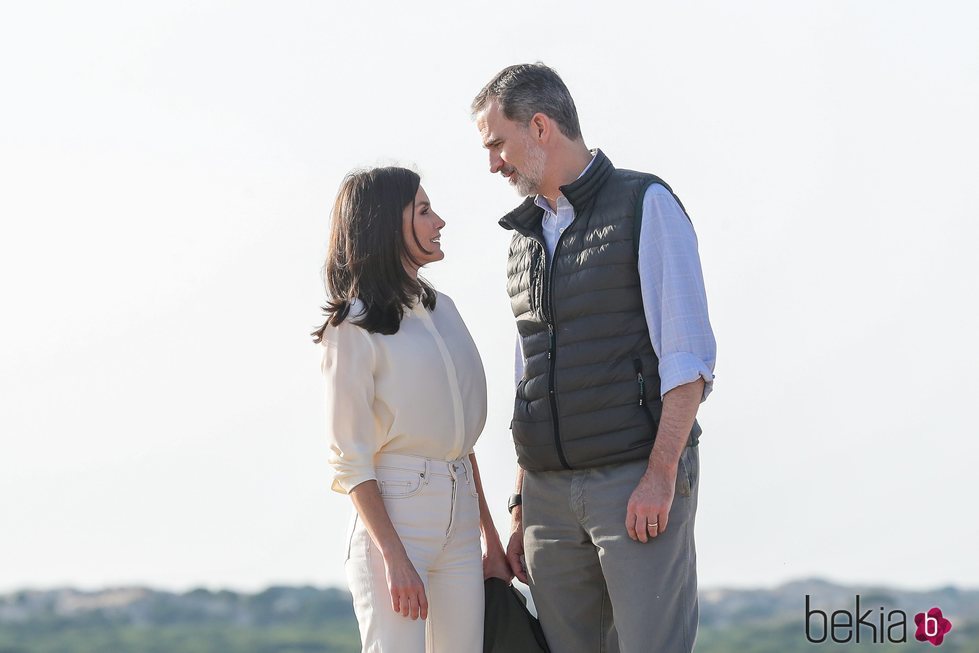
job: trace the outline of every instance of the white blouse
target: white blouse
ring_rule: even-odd
[[[326,380],[326,423],[330,449],[329,461],[335,471],[332,490],[348,494],[357,484],[376,478],[373,457],[379,452],[417,455],[440,460],[454,460],[471,453],[485,423],[487,409],[485,373],[475,343],[450,297],[438,292],[435,310],[430,313],[419,301],[405,314],[396,335],[372,334],[351,322],[364,308],[356,301],[349,317],[337,327],[326,327],[323,338],[322,371]]]

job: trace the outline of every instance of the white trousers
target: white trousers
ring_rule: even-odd
[[[374,457],[377,481],[387,511],[411,561],[425,586],[429,609],[428,620],[406,618],[394,611],[381,554],[355,511],[348,534],[348,548],[345,566],[365,653],[482,653],[483,645],[484,596],[477,495],[469,457],[449,462],[407,455],[382,453]]]

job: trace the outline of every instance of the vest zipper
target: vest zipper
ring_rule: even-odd
[[[547,284],[544,294],[545,303],[544,308],[544,316],[547,324],[549,337],[548,346],[548,358],[549,364],[548,385],[549,401],[551,409],[554,440],[557,454],[562,465],[565,469],[572,469],[566,457],[560,437],[560,428],[555,389],[556,345],[556,326],[553,315],[552,296],[553,269],[564,233],[561,233],[555,246],[555,254],[549,262],[546,257],[546,246],[544,250],[547,273],[545,280]]]

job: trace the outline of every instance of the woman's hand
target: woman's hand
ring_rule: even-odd
[[[413,565],[406,555],[402,555],[391,561],[385,557],[385,566],[387,582],[391,596],[393,610],[405,617],[416,621],[420,616],[424,621],[428,615],[428,603],[424,585],[421,579]]]
[[[482,558],[484,580],[493,577],[499,578],[508,583],[512,582],[513,575],[510,570],[502,544],[495,526],[485,498],[475,454],[469,454],[477,493],[480,519],[480,530],[485,552]]]
[[[499,578],[508,584],[512,581],[513,576],[505,554],[499,542],[496,547],[491,547],[487,552],[483,554],[482,560],[484,580],[492,577]]]

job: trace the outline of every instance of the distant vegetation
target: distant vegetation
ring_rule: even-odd
[[[257,594],[199,590],[178,594],[133,587],[87,592],[74,590],[22,591],[0,597],[0,653],[357,653],[361,647],[348,593],[335,589],[274,587]],[[884,588],[852,588],[815,580],[792,583],[770,590],[705,590],[701,596],[701,622],[697,653],[782,653],[861,650],[882,652],[935,650],[944,653],[979,653],[979,593],[948,588],[929,592],[908,592]],[[812,644],[805,639],[805,594],[811,595],[812,605],[829,613],[838,609],[854,610],[854,596],[860,593],[862,609],[885,607],[906,611],[910,623],[915,613],[938,605],[954,626],[940,649],[915,641],[913,622],[909,627],[907,644]]]

